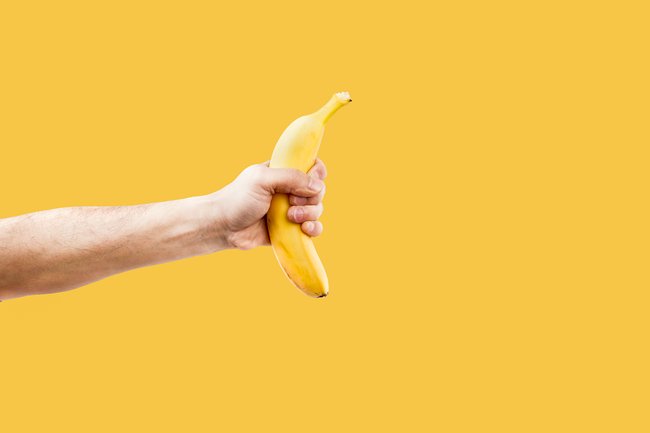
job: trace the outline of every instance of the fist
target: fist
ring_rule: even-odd
[[[327,174],[326,168],[323,162],[317,159],[314,165],[306,174],[298,170],[292,169],[269,168],[268,162],[249,166],[230,184],[213,194],[220,204],[220,218],[223,225],[228,246],[240,249],[249,249],[257,246],[270,244],[266,223],[266,217],[273,195],[277,193],[284,193],[289,195],[288,219],[300,225],[304,233],[313,237],[321,235],[323,227],[319,219],[323,212],[322,202],[325,192],[324,180]]]

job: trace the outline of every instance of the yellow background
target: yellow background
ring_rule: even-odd
[[[639,2],[405,2],[3,2],[0,6],[0,75],[1,217],[62,206],[135,204],[208,193],[226,184],[249,164],[268,159],[279,134],[290,121],[321,106],[335,91],[349,90],[354,100],[330,121],[320,152],[329,169],[324,235],[316,243],[331,279],[331,297],[318,301],[302,295],[287,282],[268,247],[248,252],[230,251],[125,273],[65,294],[21,299],[0,304],[0,428],[3,432],[270,431],[292,432],[431,431],[450,432],[649,431],[648,175],[649,113],[648,10]]]

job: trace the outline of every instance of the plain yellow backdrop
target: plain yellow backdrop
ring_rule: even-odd
[[[246,165],[268,159],[278,136],[290,121],[319,107],[336,91],[349,90],[354,101],[331,120],[319,154],[329,167],[324,235],[315,242],[330,276],[331,296],[320,301],[306,297],[288,283],[268,247],[246,252],[230,251],[125,273],[69,293],[0,303],[0,430],[4,432],[129,432],[152,431],[229,432],[450,432],[649,431],[648,177],[649,114],[648,9],[640,2],[415,2],[332,2],[69,2],[3,2],[0,6],[0,131],[2,203],[0,217],[63,206],[136,204],[208,193],[231,181]]]

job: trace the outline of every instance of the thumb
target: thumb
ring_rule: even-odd
[[[322,190],[324,186],[323,182],[316,178],[308,175],[297,169],[281,168],[267,168],[261,181],[263,187],[273,194],[278,193],[282,193],[291,194],[304,197],[311,197],[316,195]]]

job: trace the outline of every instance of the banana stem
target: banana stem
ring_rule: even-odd
[[[312,115],[318,119],[324,124],[328,121],[335,112],[343,106],[352,101],[347,92],[339,92],[332,96],[332,98],[321,108]]]

